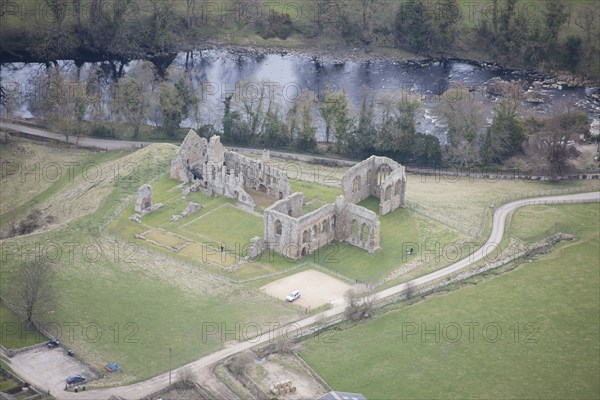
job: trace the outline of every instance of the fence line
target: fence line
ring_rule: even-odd
[[[312,377],[328,391],[333,391],[333,388],[329,386],[325,380],[307,363],[302,358],[296,351],[292,350],[292,352],[300,363],[309,373]]]
[[[479,171],[471,169],[459,169],[445,168],[435,169],[406,166],[406,171],[412,174],[426,176],[430,176],[435,179],[442,176],[465,177],[471,179],[510,180],[545,181],[583,180],[591,180],[600,179],[600,169],[596,168],[587,168],[575,170],[571,173],[554,177],[547,175],[545,171],[519,171],[518,169],[493,171]]]
[[[480,238],[483,234],[490,217],[490,212],[498,207],[508,203],[522,199],[529,198],[552,196],[598,191],[600,188],[596,185],[583,185],[579,187],[560,189],[550,189],[532,192],[521,192],[497,197],[490,202],[489,206],[484,209],[479,218],[478,228],[474,229],[450,217],[444,216],[436,212],[431,211],[419,204],[411,201],[407,201],[408,208],[418,213],[456,230],[463,232],[474,238]]]

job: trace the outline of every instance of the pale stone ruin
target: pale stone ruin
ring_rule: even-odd
[[[257,257],[261,254],[264,249],[264,243],[263,238],[257,236],[250,239],[250,245],[248,251],[247,257],[252,259]]]
[[[304,215],[300,215],[304,199],[303,193],[295,193],[290,196],[275,203],[264,212],[265,245],[271,249],[291,259],[297,259],[310,254],[333,241],[346,242],[372,253],[379,249],[380,235],[380,223],[375,213],[363,207],[348,202],[340,195],[333,204],[328,204],[316,210]]]
[[[216,194],[236,199],[243,205],[253,208],[255,204],[252,198],[244,189],[251,189],[267,193],[276,198],[281,199],[290,194],[291,188],[286,173],[268,164],[268,153],[259,161],[248,158],[236,152],[225,149],[221,143],[219,136],[214,136],[207,140],[198,136],[195,131],[190,130],[180,147],[177,158],[172,161],[170,174],[172,178],[188,183],[192,183],[190,191],[201,191],[210,195]]]
[[[279,200],[264,211],[264,239],[252,238],[248,254],[250,258],[257,257],[264,250],[269,248],[291,259],[297,259],[310,254],[332,242],[346,242],[372,253],[380,249],[380,222],[376,213],[364,207],[354,204],[372,196],[380,199],[379,214],[384,215],[405,206],[406,178],[405,167],[386,157],[373,156],[349,169],[342,179],[342,194],[333,202],[302,216],[304,193],[291,193],[291,187],[285,173],[269,164],[270,153],[265,149],[259,162],[232,151],[226,150],[220,142],[219,136],[213,136],[208,141],[190,130],[179,150],[178,157],[171,163],[171,177],[193,185],[187,191],[202,191],[210,195],[217,194],[236,199],[242,204],[253,208],[255,203],[245,189],[251,189],[267,193]]]
[[[163,206],[163,203],[152,204],[152,189],[150,185],[146,184],[139,188],[137,193],[137,197],[134,209],[135,213],[130,219],[136,222],[141,223],[141,216],[156,210]]]
[[[373,196],[380,199],[379,214],[384,215],[391,212],[400,207],[405,207],[406,180],[405,167],[394,161],[386,157],[372,156],[349,169],[342,179],[342,188],[346,201],[353,203],[357,203],[371,196]]]
[[[187,216],[201,208],[203,206],[194,202],[189,202],[188,206],[181,212],[181,214],[172,215],[170,219],[171,222],[175,222],[179,220],[184,217],[188,217]]]
[[[380,249],[380,223],[375,212],[355,204],[371,196],[380,198],[379,214],[384,215],[400,207],[405,207],[406,180],[405,167],[390,159],[385,157],[373,156],[349,169],[342,179],[342,189],[344,194],[336,199],[335,203],[326,205],[305,215],[300,215],[304,199],[303,193],[295,193],[285,199],[279,201],[264,211],[265,246],[292,259],[297,259],[312,253],[333,241],[346,242],[372,253]]]

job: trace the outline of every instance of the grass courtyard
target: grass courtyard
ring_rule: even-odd
[[[600,346],[598,341],[600,316],[600,240],[598,228],[600,210],[597,204],[583,205],[528,207],[517,211],[512,221],[512,234],[525,241],[534,241],[558,231],[576,234],[577,241],[561,244],[550,253],[506,273],[443,295],[434,295],[412,305],[400,304],[364,323],[336,332],[335,342],[319,343],[306,340],[301,355],[331,386],[340,390],[361,392],[369,398],[384,399],[408,398],[415,399],[450,398],[522,398],[595,399],[600,396],[599,373]]]

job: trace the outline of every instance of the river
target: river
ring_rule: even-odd
[[[270,53],[220,49],[193,52],[193,60],[188,60],[185,53],[179,53],[167,71],[167,79],[175,80],[182,76],[189,76],[194,95],[200,100],[197,112],[192,114],[181,125],[191,127],[211,123],[220,128],[224,98],[229,94],[234,94],[234,100],[247,99],[257,95],[259,85],[266,86],[268,90],[283,106],[293,103],[302,89],[310,89],[322,99],[327,87],[345,91],[354,110],[358,110],[363,94],[367,92],[378,98],[389,96],[417,95],[425,104],[418,116],[419,131],[437,135],[443,143],[445,139],[445,126],[436,112],[440,94],[452,87],[460,87],[465,94],[485,103],[485,111],[491,119],[493,106],[497,99],[488,95],[476,98],[476,93],[485,93],[485,84],[495,77],[507,81],[521,81],[526,89],[544,78],[535,73],[501,68],[493,65],[456,61],[433,61],[411,62],[391,60],[355,61],[323,60],[299,53]],[[597,88],[561,88],[557,85],[544,85],[541,91],[545,101],[539,104],[523,102],[523,109],[538,114],[546,114],[550,108],[571,102],[588,114],[596,127],[600,118],[600,105],[588,95],[598,92]],[[4,88],[18,93],[18,105],[13,112],[14,116],[26,118],[36,117],[35,112],[30,110],[29,99],[36,94],[32,92],[32,80],[36,75],[45,73],[45,66],[41,64],[12,63],[1,65],[0,78]],[[59,61],[60,68],[71,73],[77,68],[73,61]],[[324,140],[322,125],[315,108],[314,112],[318,122],[317,139]],[[88,63],[82,66],[78,74],[83,81],[92,64]],[[133,61],[124,68],[125,77],[140,61]],[[109,69],[104,67],[106,85],[110,85],[111,79]],[[154,124],[156,119],[151,117],[146,123]]]

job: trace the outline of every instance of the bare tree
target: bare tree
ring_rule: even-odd
[[[185,388],[193,387],[196,380],[196,377],[191,368],[191,367],[187,366],[185,367],[184,367],[178,371],[178,383]]]
[[[276,338],[275,343],[275,352],[277,353],[284,354],[288,354],[292,352],[291,348],[292,344],[291,340],[284,335],[286,334],[282,334]]]
[[[594,59],[593,54],[597,43],[598,32],[599,8],[598,4],[593,4],[579,10],[574,23],[585,32],[586,55],[584,59],[588,67],[588,69]],[[593,40],[595,36],[596,40]]]
[[[359,321],[370,317],[374,306],[375,296],[374,294],[368,291],[361,291],[354,289],[349,289],[345,294],[347,305],[345,312],[345,316],[352,321]]]
[[[445,118],[448,127],[447,142],[445,149],[445,155],[446,161],[461,168],[470,168],[480,163],[479,146],[479,140],[485,131],[486,121],[486,113],[483,105],[483,99],[472,94],[460,88],[448,90],[441,98],[441,104],[437,108],[437,112]]]
[[[51,264],[37,260],[35,261],[22,263],[20,267],[15,273],[14,285],[12,286],[12,290],[15,306],[25,314],[27,323],[32,324],[34,320],[54,309],[57,301],[57,296],[54,290],[53,282],[56,277],[56,273]]]
[[[589,119],[586,114],[577,110],[575,100],[571,99],[566,105],[555,105],[550,112],[550,117],[543,119],[529,118],[527,123],[530,136],[527,148],[528,156],[544,167],[553,180],[558,180],[560,176],[568,173],[572,167],[570,160],[577,158],[580,154],[576,148],[574,143],[580,135],[589,132],[590,126]]]
[[[235,377],[242,375],[245,371],[246,366],[251,362],[253,358],[249,352],[245,352],[238,355],[231,359],[227,367],[232,373]]]
[[[407,281],[406,283],[405,296],[407,300],[408,300],[415,296],[416,292],[417,294],[416,288],[413,282],[411,281]]]

